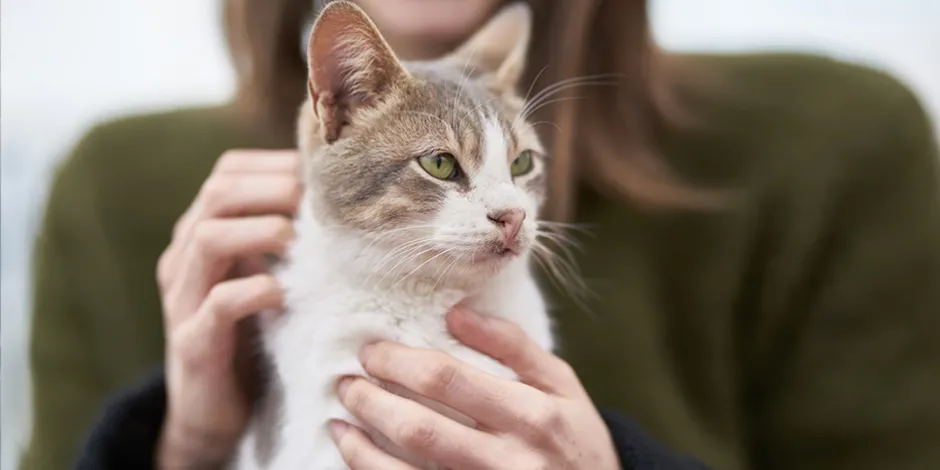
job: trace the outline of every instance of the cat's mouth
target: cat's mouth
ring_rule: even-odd
[[[520,255],[523,250],[519,243],[501,243],[492,245],[478,254],[473,261],[480,264],[497,263],[507,261]]]

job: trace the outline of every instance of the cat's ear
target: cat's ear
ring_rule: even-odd
[[[522,77],[529,46],[532,24],[532,14],[529,6],[523,2],[515,2],[501,9],[476,33],[451,54],[450,58],[462,64],[471,64],[483,68],[483,72],[492,76],[494,80],[492,84],[496,87],[505,90],[515,89]]]
[[[329,143],[337,140],[343,127],[349,124],[351,114],[359,108],[372,106],[381,100],[397,82],[406,78],[408,74],[369,17],[357,6],[350,2],[330,2],[322,11],[311,31],[308,43],[308,59],[309,73],[308,86],[315,113],[320,121],[324,139]]]

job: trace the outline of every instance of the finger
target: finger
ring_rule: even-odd
[[[265,150],[259,149],[232,149],[222,154],[216,162],[212,173],[282,173],[299,175],[301,161],[298,151],[294,149]]]
[[[580,382],[569,365],[553,354],[543,349],[516,324],[496,317],[479,315],[462,308],[456,308],[446,316],[448,327],[457,339],[468,346],[499,361],[514,371],[522,382],[549,393],[565,396],[576,396],[583,392]]]
[[[220,369],[233,364],[235,339],[236,335],[235,324],[243,318],[263,310],[280,310],[283,302],[283,292],[273,276],[266,274],[222,282],[214,286],[212,290],[191,321],[183,323],[179,327],[170,330],[172,352],[190,369],[207,367]]]
[[[289,219],[279,216],[260,216],[235,219],[213,219],[201,222],[194,231],[194,236],[179,260],[178,274],[173,278],[167,297],[169,304],[175,306],[171,311],[192,312],[197,308],[211,287],[223,279],[236,259],[268,253],[279,255],[283,253],[293,237],[293,225]]]
[[[494,376],[440,351],[413,348],[390,342],[380,342],[366,346],[360,355],[364,369],[369,375],[384,381],[396,383],[412,391],[449,407],[492,429],[507,430],[516,428],[520,422],[540,422],[540,412],[548,406],[541,406],[548,396],[529,386]]]
[[[460,424],[415,402],[391,393],[362,378],[346,378],[340,383],[339,394],[342,402],[350,412],[364,423],[377,430],[398,446],[417,455],[450,468],[464,468],[487,469],[496,468],[493,461],[498,438]]]
[[[211,218],[266,214],[294,215],[302,197],[303,190],[300,180],[294,174],[231,174],[219,173],[210,177],[204,184],[191,207],[180,217],[173,229],[173,241],[160,261],[164,264],[158,272],[158,279],[166,281],[165,277],[172,273],[183,246],[187,244],[192,235],[193,227],[202,220]]]
[[[344,461],[351,470],[416,470],[418,469],[391,456],[380,449],[370,440],[368,436],[356,427],[340,421],[330,422],[331,432]]]
[[[299,179],[295,175],[273,174],[214,174],[204,183],[192,206],[181,218],[173,234],[174,239],[184,240],[191,232],[193,226],[202,220],[211,218],[274,213],[286,215],[294,215],[302,195],[302,187]]]

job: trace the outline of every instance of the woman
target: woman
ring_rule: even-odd
[[[576,260],[595,295],[580,303],[552,290],[566,364],[510,341],[512,325],[482,323],[458,311],[449,322],[455,335],[486,353],[523,358],[567,393],[538,388],[552,402],[551,421],[570,433],[544,429],[534,441],[509,433],[511,443],[568,441],[566,456],[595,455],[598,469],[616,459],[623,468],[683,468],[697,464],[670,452],[689,455],[713,468],[881,469],[940,466],[940,328],[940,213],[937,148],[922,108],[906,88],[879,72],[818,58],[795,55],[676,55],[658,51],[650,41],[644,1],[531,1],[537,23],[528,73],[536,91],[573,76],[618,74],[617,86],[585,86],[566,92],[569,98],[541,110],[553,156],[551,218],[588,223],[592,230]],[[83,140],[57,174],[37,252],[33,361],[36,420],[24,468],[64,468],[72,461],[87,428],[109,392],[129,384],[162,360],[166,363],[166,387],[160,377],[116,400],[86,448],[86,457],[107,457],[127,435],[126,417],[152,417],[132,442],[150,442],[148,458],[171,468],[225,460],[247,420],[252,383],[238,353],[235,321],[281,300],[267,275],[250,269],[256,252],[283,246],[291,236],[280,229],[297,204],[296,157],[291,151],[258,150],[291,147],[295,110],[303,95],[306,69],[297,46],[313,13],[310,0],[228,0],[225,20],[239,81],[237,98],[228,106],[124,119],[98,127]],[[470,34],[503,2],[496,0],[455,2],[360,0],[399,55],[416,59],[441,55]],[[339,427],[338,447],[363,468],[393,468],[353,428]],[[509,445],[532,464],[562,458],[555,446]],[[358,381],[345,390],[346,395],[381,397]],[[384,344],[388,357],[400,361],[415,352]],[[525,403],[503,404],[520,415],[540,416]],[[634,421],[597,413],[594,407],[630,416]],[[407,382],[407,370],[384,371]],[[152,274],[159,258],[159,290]],[[421,356],[424,367],[442,366]],[[473,457],[456,451],[447,458]]]

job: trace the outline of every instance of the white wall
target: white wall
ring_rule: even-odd
[[[218,0],[2,0],[0,16],[0,142],[2,189],[2,307],[0,384],[2,427],[1,470],[12,469],[28,425],[27,373],[25,367],[28,256],[51,164],[93,123],[111,115],[192,103],[218,102],[232,91],[233,83],[220,33]],[[794,49],[829,53],[886,67],[915,89],[936,117],[940,112],[940,1],[928,0],[654,0],[654,28],[661,43],[670,48],[692,50]]]

